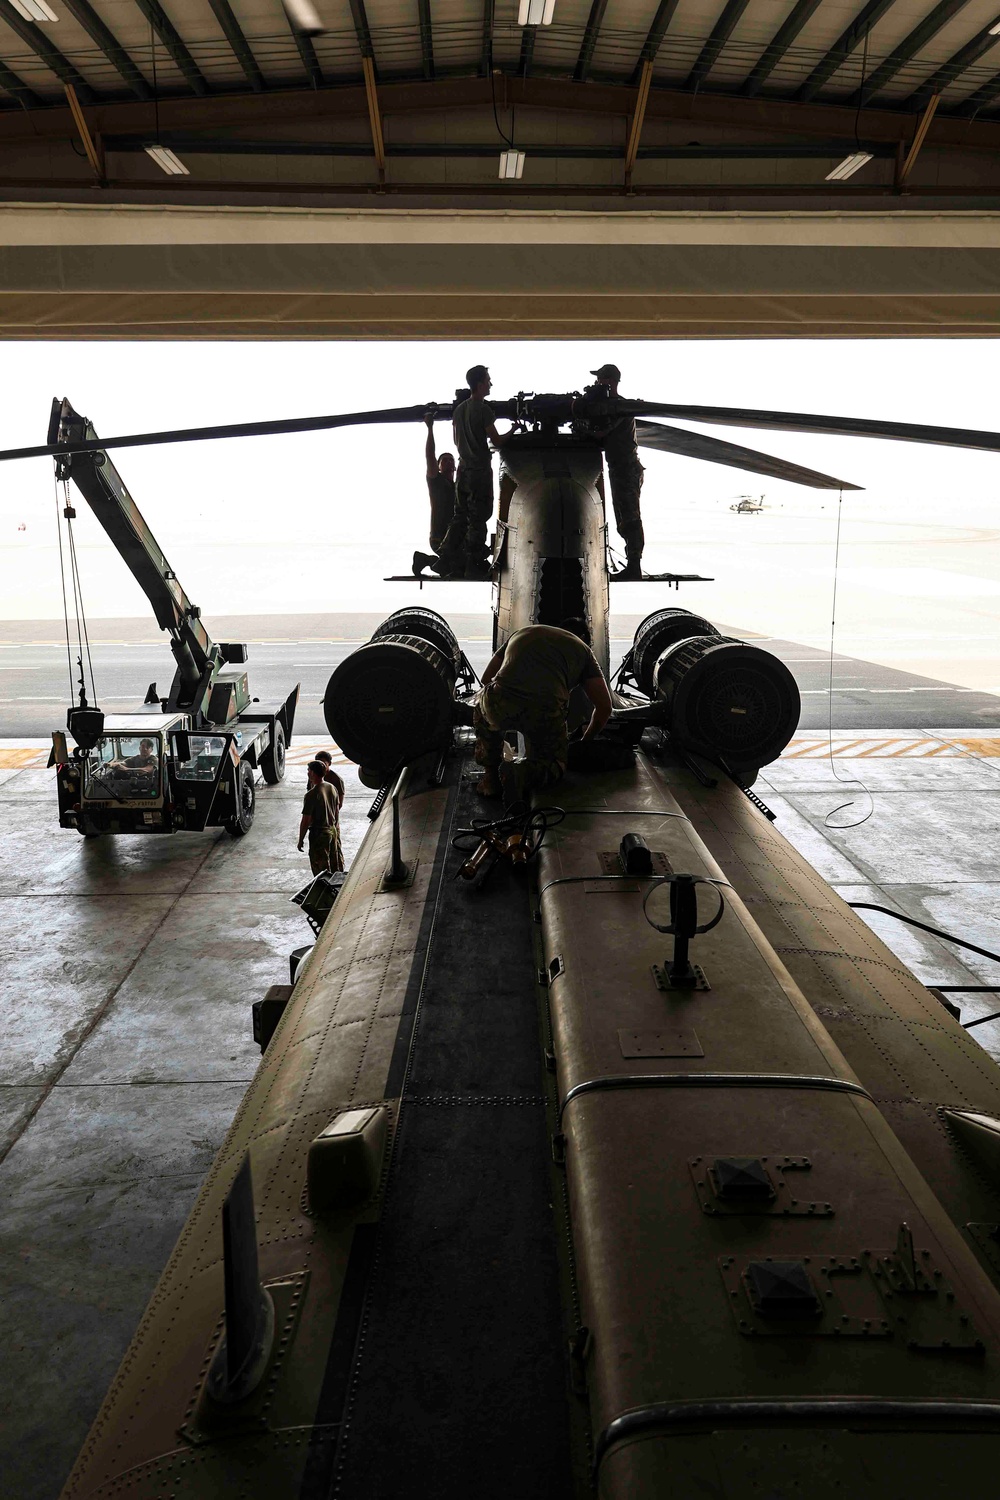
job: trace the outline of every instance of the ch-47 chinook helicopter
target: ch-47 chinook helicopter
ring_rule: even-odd
[[[258,1070],[64,1490],[67,1497],[396,1497],[404,1495],[704,1500],[767,1496],[947,1497],[995,1469],[1000,1459],[1000,1069],[788,843],[747,788],[795,730],[798,693],[781,663],[682,609],[660,609],[641,624],[618,687],[607,764],[575,771],[519,820],[477,825],[460,650],[445,619],[419,607],[398,612],[333,673],[325,702],[331,731],[379,789],[367,835],[314,947],[296,963]],[[521,423],[502,456],[510,500],[496,555],[495,640],[527,624],[583,614],[606,672],[608,592],[599,449],[579,421],[612,410],[602,395],[525,397],[495,406]],[[613,413],[920,440],[1000,451],[1000,434],[620,400]],[[121,439],[118,444],[424,418],[424,408]],[[484,843],[502,858],[488,881],[468,868]]]

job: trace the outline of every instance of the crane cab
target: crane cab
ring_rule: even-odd
[[[273,746],[269,721],[227,725],[212,732],[195,728],[190,714],[141,713],[105,716],[103,731],[92,749],[67,756],[64,735],[53,736],[59,800],[60,825],[90,837],[105,833],[161,833],[221,826],[237,837],[252,825],[255,805],[254,768],[265,763]]]

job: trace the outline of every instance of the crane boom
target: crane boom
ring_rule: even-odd
[[[150,602],[159,627],[168,633],[177,671],[164,708],[204,714],[213,679],[225,661],[245,659],[245,648],[216,645],[202,623],[199,608],[189,599],[109,456],[98,449],[60,456],[56,461],[57,478],[74,482]],[[48,439],[52,442],[97,441],[97,435],[89,419],[80,416],[66,399],[53,401]]]

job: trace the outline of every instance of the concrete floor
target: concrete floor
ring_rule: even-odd
[[[765,769],[754,788],[778,816],[778,827],[844,899],[882,905],[1000,953],[1000,732],[936,730],[881,735],[837,733],[832,739],[820,733],[800,732],[779,761]],[[861,912],[863,918],[924,984],[957,985],[1000,984],[1000,963],[969,953],[879,913]],[[961,1007],[963,1024],[1000,1010],[1000,992],[950,996]],[[1000,1063],[1000,1020],[973,1027],[971,1034]]]
[[[48,1500],[57,1494],[260,1058],[251,1035],[251,1005],[271,984],[287,982],[289,951],[312,940],[310,930],[289,896],[309,878],[308,861],[294,848],[305,771],[293,766],[281,787],[259,789],[255,826],[240,842],[223,833],[88,840],[54,826],[52,772],[10,766],[0,770],[0,953],[7,999],[0,1055],[0,1338],[3,1356],[0,1493],[8,1500]],[[349,859],[363,836],[372,794],[358,784],[352,768],[340,767],[350,788],[341,830]]]
[[[250,1003],[287,976],[287,954],[312,936],[289,897],[309,876],[294,839],[310,743],[296,742],[283,786],[260,789],[254,829],[240,842],[222,834],[86,840],[55,827],[51,773],[29,763],[46,753],[0,741],[0,952],[7,992],[0,1056],[0,1319],[5,1417],[0,1438],[0,1494],[21,1500],[54,1500],[260,1057],[250,1033]],[[833,748],[844,787],[832,775],[826,735],[803,730],[756,786],[778,815],[780,829],[845,897],[891,906],[1000,952],[1000,731],[837,730]],[[1000,967],[876,915],[870,918],[889,945],[927,983],[1000,983]],[[342,825],[348,859],[361,841],[372,794],[342,765],[349,792]],[[1000,995],[959,997],[965,1021],[1000,1008]],[[1000,1022],[971,1032],[1000,1061]]]

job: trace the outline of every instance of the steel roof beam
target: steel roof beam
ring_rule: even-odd
[[[685,89],[696,90],[715,64],[722,49],[738,23],[747,7],[749,0],[728,0],[710,35],[689,74],[684,85]]]
[[[550,160],[611,160],[615,161],[656,160],[828,160],[843,154],[854,143],[851,137],[808,145],[766,144],[751,146],[669,146],[637,144],[631,137],[628,146],[591,144],[587,145],[530,146],[531,158]],[[374,142],[255,140],[167,131],[161,133],[161,144],[184,154],[351,158],[377,155]],[[382,146],[385,159],[493,159],[498,153],[495,145],[408,142]],[[141,134],[103,137],[105,152],[139,153],[145,150],[149,137]],[[891,160],[896,153],[891,145],[873,147],[878,159]]]
[[[25,20],[7,0],[0,0],[0,20],[10,27],[63,83],[73,85],[81,102],[92,102],[97,96],[76,68],[64,54],[50,42],[44,32],[37,24]]]
[[[653,67],[652,61],[643,62],[636,105],[632,118],[625,154],[624,180],[626,189],[630,189],[636,160],[640,153],[640,141],[647,105]]]
[[[29,109],[42,106],[42,99],[9,68],[4,63],[0,62],[0,86],[17,99],[24,106]]]
[[[857,17],[845,30],[802,85],[793,96],[796,101],[809,102],[858,47],[862,45],[865,37],[892,6],[895,0],[869,0]]]
[[[157,0],[135,0],[138,7],[166,49],[169,55],[190,86],[193,92],[202,97],[207,96],[210,92],[208,85],[179,34]],[[0,0],[1,5],[7,0]]]
[[[91,133],[72,85],[65,85],[64,89],[68,103],[76,125],[80,140],[98,182],[103,184],[106,175],[105,170],[104,153],[99,142],[95,141]]]
[[[495,0],[484,0],[480,68],[480,72],[483,77],[489,77],[492,70],[492,46],[494,7]]]
[[[573,76],[578,81],[584,81],[588,77],[593,55],[607,8],[608,0],[593,0],[585,28],[584,35]]]
[[[417,0],[418,14],[420,31],[423,77],[429,80],[434,77],[433,40],[430,0]]]
[[[996,73],[992,78],[959,104],[956,109],[956,114],[962,117],[977,114],[980,110],[990,107],[1000,96],[1000,73]]]
[[[940,0],[928,16],[904,38],[864,84],[863,88],[859,87],[851,97],[850,104],[862,105],[875,96],[891,81],[905,64],[913,57],[952,19],[966,7],[970,0]]]
[[[934,94],[930,99],[925,109],[904,162],[900,166],[897,173],[895,185],[898,190],[903,189],[919,155],[936,112],[940,95]]]
[[[819,7],[823,0],[797,0],[796,5],[765,50],[739,92],[746,97],[752,97],[756,95],[776,66],[780,63],[788,49]]]
[[[381,119],[381,112],[376,83],[374,59],[366,54],[362,59],[373,154],[375,158],[379,183],[384,185],[386,154]]]
[[[367,58],[374,60],[374,53],[370,29],[364,4],[364,0],[349,0],[349,5],[362,59]]]
[[[290,15],[281,4],[281,8],[312,89],[318,90],[324,86],[324,78],[311,39],[294,24]]]
[[[228,0],[208,0],[211,8],[252,89],[256,92],[262,92],[265,86],[263,75],[259,67]]]
[[[149,101],[152,97],[151,91],[138,67],[87,0],[61,0],[68,11],[98,46],[138,99]]]
[[[641,78],[642,66],[645,61],[655,62],[657,54],[678,6],[679,0],[659,0],[658,7],[651,24],[641,52],[630,80],[633,85],[637,84]]]
[[[855,110],[827,103],[804,105],[785,99],[743,97],[651,87],[645,119],[760,133],[771,139],[784,136],[830,140],[853,139]],[[267,90],[266,94],[216,94],[209,98],[165,97],[159,103],[161,129],[263,129],[338,118],[365,120],[368,102],[361,83],[313,90],[304,87]],[[634,86],[545,78],[522,79],[508,75],[503,80],[503,104],[629,120],[634,110],[636,94]],[[439,110],[491,109],[490,79],[465,77],[383,82],[378,86],[382,109],[389,114]],[[943,113],[938,109],[924,147],[1000,155],[1000,123]],[[0,142],[64,140],[75,128],[67,107],[0,110]],[[149,131],[149,107],[134,100],[100,102],[88,111],[92,128],[105,135]],[[871,107],[863,119],[865,145],[902,142],[908,150],[914,127],[913,114]]]
[[[537,27],[524,27],[522,33],[521,47],[518,64],[518,75],[522,78],[528,78],[532,64],[537,31]]]
[[[1000,35],[993,34],[991,27],[999,23],[995,21],[984,28],[961,49],[950,58],[916,89],[903,103],[903,109],[921,109],[933,94],[942,92],[954,81],[988,51],[1000,44]]]

